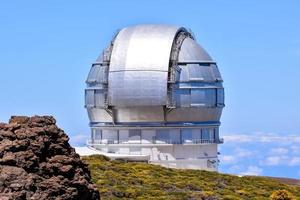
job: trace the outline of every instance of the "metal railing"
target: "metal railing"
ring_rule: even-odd
[[[87,141],[88,146],[89,145],[102,144],[104,145],[121,144],[131,145],[129,144],[137,145],[135,144],[145,145],[149,145],[154,144],[158,145],[171,144],[212,144],[216,143],[219,144],[224,142],[223,138],[219,139],[195,139],[178,141],[176,140],[133,140],[100,140],[92,139]]]

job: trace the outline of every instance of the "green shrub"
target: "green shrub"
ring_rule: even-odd
[[[276,190],[278,191],[274,191],[271,196],[270,195],[271,200],[294,200],[294,199],[293,195],[286,190]]]

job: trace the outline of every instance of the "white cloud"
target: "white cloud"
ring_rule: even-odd
[[[223,155],[219,157],[221,158],[220,159],[222,163],[223,164],[231,164],[236,163],[237,160],[235,156],[229,155]]]
[[[240,158],[248,157],[254,154],[254,153],[255,152],[251,151],[241,148],[237,148],[234,150],[235,156],[236,156]]]
[[[292,166],[300,166],[300,157],[292,157],[290,160],[289,165]]]
[[[262,161],[260,161],[260,165],[269,166],[300,166],[300,157],[294,157],[283,155],[284,156],[280,155],[282,156],[272,156],[266,157],[266,159]]]
[[[254,141],[254,138],[248,135],[225,135],[221,137],[225,138],[224,139],[225,143],[232,142],[242,142],[240,143],[250,142]]]
[[[228,172],[235,174],[237,174],[237,172],[242,170],[242,166],[239,164],[237,165],[233,165],[228,168]]]
[[[274,155],[281,155],[286,154],[290,151],[289,150],[288,148],[279,147],[277,148],[273,148],[270,150],[270,154],[272,155],[276,154]]]
[[[296,135],[281,135],[272,133],[268,133],[256,132],[258,133],[246,134],[228,134],[224,136],[225,143],[222,147],[222,150],[226,152],[226,154],[223,159],[221,157],[221,168],[225,169],[224,171],[235,174],[250,175],[258,175],[263,173],[263,171],[267,172],[264,168],[268,169],[271,167],[275,169],[280,169],[283,167],[294,171],[296,176],[299,177],[300,175],[296,169],[300,164],[300,134]],[[278,176],[283,176],[284,172],[275,170]],[[246,166],[250,166],[247,168]]]
[[[300,144],[300,136],[298,135],[290,135],[280,136],[276,134],[272,133],[256,133],[252,134],[241,134],[227,135],[223,135],[224,140],[225,144],[228,143],[232,142],[235,143],[249,143],[254,142],[271,143],[290,144]]]
[[[290,147],[291,150],[294,155],[300,155],[300,146],[298,146],[294,145]]]
[[[288,157],[284,156],[270,156],[268,157],[263,161],[259,163],[262,165],[273,166],[284,165],[285,162],[287,165],[288,161]]]
[[[246,171],[241,173],[241,175],[254,175],[258,176],[256,175],[261,175],[263,171],[263,169],[256,166],[249,166]]]

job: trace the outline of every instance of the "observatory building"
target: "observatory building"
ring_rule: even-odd
[[[88,86],[85,90],[85,106],[89,116],[91,131],[91,138],[88,142],[89,147],[100,153],[115,159],[120,159],[144,161],[168,167],[196,169],[202,169],[214,171],[218,170],[218,145],[224,141],[219,138],[220,119],[224,103],[224,89],[222,85],[222,79],[215,61],[209,55],[196,41],[191,31],[182,27],[163,25],[138,25],[121,29],[115,36],[104,51],[92,65],[86,82]]]

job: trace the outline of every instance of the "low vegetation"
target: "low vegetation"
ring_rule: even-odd
[[[285,190],[276,190],[278,191],[274,191],[271,196],[271,200],[291,200],[295,199],[293,195],[287,191]]]
[[[115,160],[111,160],[103,156],[96,155],[83,158],[89,165],[92,175],[92,180],[98,187],[102,200],[109,199],[145,199],[150,200],[155,199],[178,200],[191,199],[216,200],[220,199],[227,200],[243,199],[247,200],[280,199],[285,200],[278,195],[284,196],[289,195],[290,199],[300,199],[300,186],[283,184],[278,181],[263,177],[248,176],[242,177],[199,170],[187,170],[171,169],[144,163],[119,161]]]

